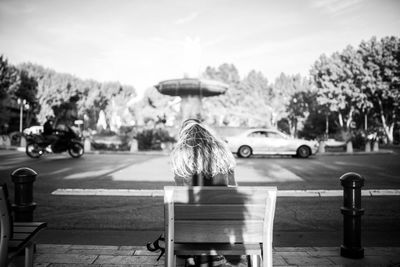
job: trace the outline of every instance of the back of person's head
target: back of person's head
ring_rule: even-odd
[[[196,174],[202,173],[207,177],[212,177],[218,174],[226,174],[233,171],[235,164],[235,160],[226,143],[209,127],[195,119],[190,119],[183,122],[179,134],[177,143],[171,155],[172,166],[175,174],[180,176],[189,178]]]

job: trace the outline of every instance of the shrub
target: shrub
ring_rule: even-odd
[[[362,149],[365,147],[367,139],[367,137],[365,133],[366,132],[362,130],[358,130],[353,133],[352,140],[351,140],[353,144],[353,148],[358,149]]]
[[[138,149],[141,150],[162,150],[161,143],[166,142],[175,142],[176,140],[172,137],[170,135],[168,131],[162,128],[155,128],[151,129],[145,129],[141,131],[140,131],[136,134],[136,138],[138,142]]]

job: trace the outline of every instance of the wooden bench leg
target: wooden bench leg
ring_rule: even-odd
[[[28,245],[25,249],[25,267],[33,267],[33,260],[34,244],[32,243]]]

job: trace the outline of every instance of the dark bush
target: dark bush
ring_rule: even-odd
[[[359,130],[355,132],[354,132],[351,140],[353,144],[353,148],[358,149],[364,149],[366,144],[366,135],[364,131]]]
[[[153,138],[153,130],[149,129],[150,130],[143,130],[141,131],[136,134],[136,138],[138,142],[138,149],[141,150],[149,150],[152,148]]]
[[[166,142],[175,142],[176,140],[172,137],[170,135],[168,131],[162,128],[155,128],[151,129],[145,129],[141,131],[140,131],[136,134],[136,138],[138,142],[138,149],[141,150],[161,150],[161,143]]]

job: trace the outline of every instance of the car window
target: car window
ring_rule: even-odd
[[[267,133],[262,131],[256,131],[251,133],[247,136],[249,137],[254,138],[260,138],[267,137]]]

